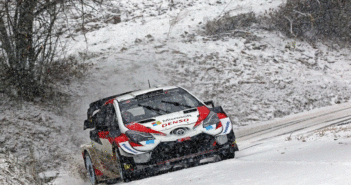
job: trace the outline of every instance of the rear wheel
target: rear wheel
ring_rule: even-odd
[[[84,156],[85,157],[85,161],[86,171],[87,169],[89,179],[92,185],[96,185],[97,183],[95,172],[91,159],[88,153],[86,152]]]

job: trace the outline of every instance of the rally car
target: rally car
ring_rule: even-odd
[[[82,146],[82,154],[89,177],[92,184],[116,179],[120,179],[126,182],[142,174],[154,174],[161,171],[197,165],[209,159],[233,159],[238,148],[230,119],[220,106],[214,108],[213,101],[203,102],[183,88],[173,86],[128,92],[99,100],[90,104],[87,114],[88,119],[84,123],[84,129],[91,129],[90,134],[91,142]]]

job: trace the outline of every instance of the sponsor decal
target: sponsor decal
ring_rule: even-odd
[[[229,120],[226,124],[226,126],[224,132],[225,133],[226,133],[229,127],[230,123]]]
[[[162,126],[163,128],[168,126],[176,124],[185,122],[189,122],[189,119],[181,119],[179,120],[170,122],[162,124]]]
[[[123,144],[121,145],[129,151],[135,154],[137,154],[135,151],[130,148],[125,144]]]
[[[162,124],[162,122],[158,121],[151,124],[154,126],[156,126]]]
[[[173,120],[185,118],[192,117],[191,115],[184,115],[186,116],[182,116],[168,119],[164,120],[161,121],[165,122],[172,121]]]
[[[150,140],[146,141],[146,144],[154,144],[155,141],[153,140]]]
[[[211,125],[209,126],[207,126],[206,128],[207,132],[208,130],[212,130],[213,128]]]

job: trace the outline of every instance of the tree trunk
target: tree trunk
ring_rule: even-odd
[[[17,27],[18,28],[14,27],[15,41],[15,45],[17,53],[16,60],[12,61],[15,65],[11,70],[15,76],[16,82],[15,86],[18,86],[19,96],[23,95],[28,96],[32,95],[37,87],[35,77],[35,52],[33,46],[33,33],[34,15],[34,11],[36,6],[37,0],[26,0],[21,2],[20,3],[18,17],[18,22]]]

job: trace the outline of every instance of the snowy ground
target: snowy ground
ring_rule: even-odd
[[[211,20],[228,12],[231,16],[252,11],[260,14],[285,2],[280,0],[235,1],[227,0],[174,0],[172,5],[168,0],[126,0],[116,1],[105,1],[110,8],[106,11],[100,11],[97,19],[88,20],[87,44],[83,35],[78,29],[65,39],[67,56],[86,57],[85,63],[91,66],[86,78],[61,89],[76,96],[69,105],[61,105],[57,101],[46,107],[39,104],[10,102],[5,95],[1,95],[0,123],[0,170],[0,183],[20,184],[16,179],[25,184],[32,184],[23,174],[46,175],[55,177],[58,171],[60,177],[53,184],[86,184],[79,146],[88,140],[88,131],[82,130],[88,104],[98,99],[130,90],[147,88],[149,79],[152,85],[179,85],[185,87],[204,100],[214,100],[216,104],[223,105],[234,121],[239,135],[240,131],[255,127],[259,130],[262,121],[273,120],[277,124],[282,123],[276,118],[288,115],[348,101],[350,97],[351,69],[350,63],[351,53],[348,48],[328,47],[319,43],[313,45],[299,40],[289,39],[277,32],[271,32],[260,29],[259,25],[235,30],[226,34],[211,36],[205,35],[203,27],[207,20]],[[237,184],[294,184],[346,184],[347,180],[346,172],[350,172],[350,159],[346,152],[350,147],[350,127],[345,126],[293,137],[287,142],[287,136],[270,139],[259,146],[245,149],[252,144],[242,140],[241,151],[237,153],[237,159],[197,167],[136,181],[130,184],[165,183],[169,184],[181,182],[189,184],[198,183],[217,183],[211,177],[220,176],[220,181]],[[9,152],[18,157],[22,164],[32,166],[24,172],[18,167],[18,177],[1,176],[3,174],[10,174],[16,160],[5,156]],[[120,8],[122,22],[114,25],[109,21]],[[334,141],[336,133],[344,133]]]

